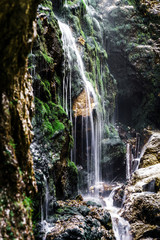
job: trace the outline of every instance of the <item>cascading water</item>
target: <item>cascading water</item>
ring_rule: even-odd
[[[45,187],[44,185],[45,191],[45,198],[43,202],[41,198],[41,231],[43,236],[42,239],[45,240],[46,240],[47,234],[53,230],[53,225],[47,222],[48,218],[48,214],[49,198],[49,192],[47,179],[45,175],[43,174],[44,181]]]
[[[130,179],[132,174],[137,170],[138,170],[140,162],[141,159],[147,147],[148,143],[151,139],[151,137],[148,141],[143,147],[140,153],[140,137],[138,133],[136,136],[136,145],[134,150],[135,154],[133,156],[132,149],[132,145],[129,143],[127,143],[126,148],[127,149],[126,154],[126,179],[128,180]]]
[[[128,181],[131,177],[131,170],[132,158],[131,147],[129,143],[127,143],[127,147],[126,158],[126,178]]]
[[[70,118],[74,125],[73,129],[74,145],[73,153],[72,159],[78,166],[79,162],[77,158],[79,154],[78,153],[79,145],[81,145],[80,150],[81,158],[85,158],[85,161],[87,161],[87,184],[88,190],[91,185],[95,185],[94,196],[99,194],[100,178],[100,161],[101,149],[100,145],[101,133],[101,118],[97,110],[95,119],[93,112],[97,105],[98,106],[97,98],[94,90],[90,82],[86,78],[82,59],[77,47],[76,42],[69,27],[65,24],[59,21],[59,25],[62,33],[62,37],[63,45],[65,56],[68,62],[67,63],[65,59],[65,66],[63,86],[63,103],[67,113],[67,106],[69,106],[69,114]],[[112,222],[116,240],[131,240],[132,238],[129,232],[129,225],[127,221],[120,217],[118,213],[119,209],[113,207],[113,198],[114,190],[106,200],[107,207],[111,214],[112,218]],[[72,86],[72,78],[71,69],[76,63],[82,80],[85,88],[79,101],[73,104],[74,117],[74,121],[72,121],[72,117],[71,110],[72,106],[71,102]],[[78,123],[80,121],[80,129],[79,136],[77,133],[78,131]],[[90,12],[88,5],[87,7],[87,11]],[[66,71],[66,69],[70,69],[70,72]],[[87,150],[87,154],[85,154],[85,149]],[[77,140],[77,135],[80,137]],[[130,171],[128,170],[128,176]],[[98,190],[96,192],[96,186]],[[68,103],[68,98],[70,100]]]
[[[104,200],[106,204],[106,209],[110,212],[112,219],[113,229],[116,240],[132,240],[132,237],[130,232],[130,228],[129,224],[124,218],[120,217],[119,211],[120,209],[116,207],[114,207],[113,203],[113,199],[115,192],[120,186],[118,186],[113,189],[108,198],[104,198]]]
[[[58,20],[62,35],[63,46],[65,57],[63,87],[63,105],[70,118],[72,123],[72,90],[72,68],[77,66],[79,73],[80,77],[84,86],[84,90],[79,94],[81,95],[80,100],[73,104],[74,118],[73,124],[74,124],[73,132],[74,142],[74,148],[72,154],[72,158],[75,163],[80,164],[77,160],[77,153],[80,142],[81,141],[77,142],[77,121],[80,117],[81,135],[81,139],[86,143],[84,148],[83,142],[80,151],[82,150],[81,155],[82,160],[85,157],[87,161],[87,175],[88,188],[99,181],[100,172],[99,168],[100,162],[100,145],[101,131],[99,130],[101,125],[100,117],[99,113],[97,109],[98,105],[98,101],[93,87],[91,83],[86,79],[85,72],[83,62],[79,51],[76,45],[76,42],[68,25],[67,25],[59,21]],[[96,111],[95,115],[93,114],[94,110]],[[68,110],[68,105],[69,107],[69,113]]]

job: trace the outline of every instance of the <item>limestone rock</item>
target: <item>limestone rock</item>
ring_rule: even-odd
[[[95,104],[93,98],[94,97],[90,97],[90,106],[89,103],[87,100],[88,99],[87,95],[87,92],[84,90],[83,90],[78,97],[74,100],[73,107],[74,115],[75,117],[80,116],[81,116],[85,117],[90,116],[90,108],[92,112],[93,108],[94,110]]]
[[[156,164],[157,161],[152,162],[152,156],[158,156],[159,148],[159,133],[153,133],[146,146],[143,157],[144,162],[143,163],[144,167],[136,170],[131,179],[124,189],[124,198],[125,200],[123,204],[124,206],[122,212],[122,216],[126,218],[130,222],[131,226],[131,230],[133,234],[134,240],[147,238],[155,239],[159,238],[160,234],[160,200],[159,202],[160,196],[160,163]],[[148,159],[147,163],[151,163],[145,166],[145,159]]]
[[[147,142],[147,147],[141,159],[140,166],[141,167],[143,168],[146,167],[156,164],[160,163],[160,133],[153,133],[149,140],[148,144]]]

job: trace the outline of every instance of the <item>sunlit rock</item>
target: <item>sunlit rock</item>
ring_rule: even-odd
[[[88,101],[87,93],[84,89],[79,96],[74,100],[73,106],[74,116],[76,117],[81,116],[85,117],[90,116],[90,109],[93,110],[95,106],[94,100],[92,96],[90,96],[90,104]]]
[[[153,134],[148,143],[147,142],[147,147],[144,153],[144,154],[141,159],[140,166],[141,167],[143,168],[146,167],[156,164],[160,163],[160,133],[158,132],[154,133]]]
[[[147,237],[158,238],[160,234],[160,200],[159,202],[160,196],[160,165],[155,158],[157,158],[159,150],[159,141],[160,133],[153,133],[146,146],[142,159],[142,163],[144,167],[136,170],[131,179],[125,187],[124,190],[124,204],[123,202],[124,207],[122,210],[122,216],[126,218],[130,222],[131,226],[131,230],[133,234],[134,240]],[[148,163],[145,166],[145,161]],[[153,156],[155,157],[153,162]]]

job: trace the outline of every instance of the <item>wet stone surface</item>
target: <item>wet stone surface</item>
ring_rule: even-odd
[[[110,214],[105,210],[100,207],[96,206],[93,204],[82,201],[74,200],[70,200],[66,201],[57,201],[58,205],[53,218],[54,222],[49,226],[52,226],[49,231],[46,237],[47,240],[53,240],[81,239],[95,240],[100,239],[108,239],[115,240],[114,235],[112,230],[112,226]]]

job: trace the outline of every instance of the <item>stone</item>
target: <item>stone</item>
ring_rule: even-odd
[[[85,45],[85,41],[81,35],[78,39],[78,41],[83,47]]]
[[[152,136],[150,138],[148,143],[147,144],[147,148],[143,155],[141,159],[140,166],[141,167],[143,168],[146,167],[160,163],[159,158],[160,139],[160,133],[155,133],[153,132]]]
[[[85,202],[83,201],[67,200],[66,202],[60,201],[58,201],[60,207],[64,209],[70,208],[71,209],[77,209],[78,213],[74,210],[70,216],[70,217],[65,220],[64,219],[64,211],[61,212],[59,216],[59,220],[58,220],[54,223],[53,228],[47,235],[46,239],[49,240],[53,239],[58,240],[73,239],[77,240],[78,239],[86,239],[90,240],[103,239],[115,239],[112,231],[111,224],[111,218],[109,213],[101,208],[96,206],[91,206],[91,205],[87,207]],[[68,212],[65,212],[66,217],[68,214]],[[63,216],[60,215],[62,214]]]
[[[77,97],[78,98],[74,100],[73,107],[74,116],[76,117],[81,116],[85,117],[90,116],[90,107],[91,107],[91,112],[94,109],[95,105],[93,98],[94,97],[90,97],[91,106],[88,105],[90,104],[87,102],[88,96],[87,98],[87,93],[84,89],[82,93],[81,91],[81,94]]]
[[[124,186],[124,197],[125,201],[123,203],[122,216],[126,218],[130,222],[131,226],[131,231],[135,240],[148,238],[155,239],[159,239],[160,229],[160,190],[159,186],[160,180],[160,163],[156,164],[151,161],[149,166],[145,166],[145,160],[143,163],[144,167],[136,170],[128,184]],[[146,144],[146,148],[144,152],[143,159],[148,159],[148,163],[153,153],[156,157],[159,150],[157,146],[159,143],[159,133],[154,132]]]

